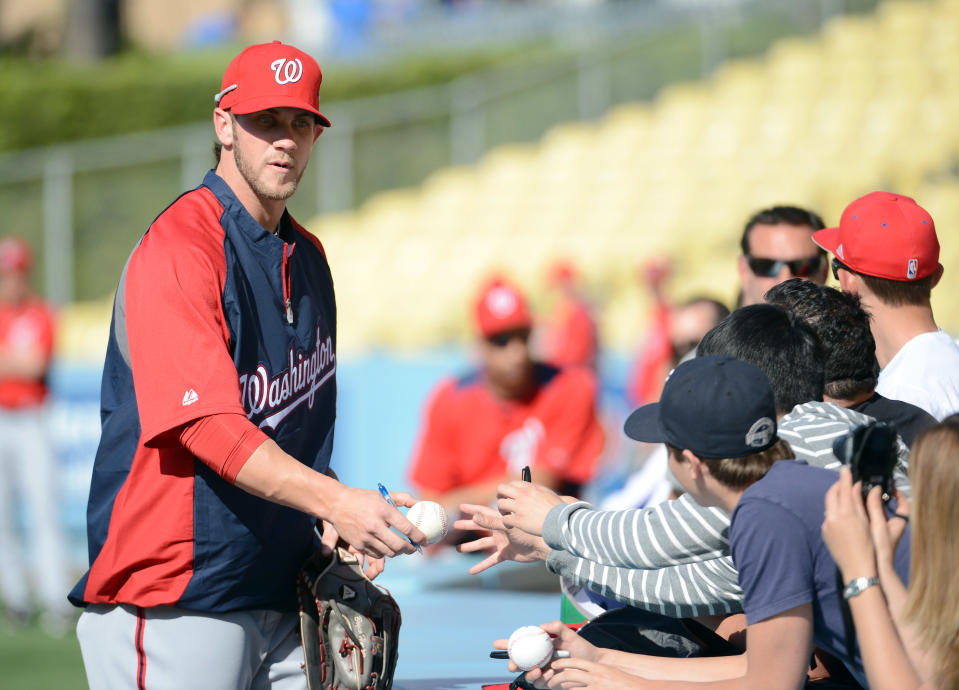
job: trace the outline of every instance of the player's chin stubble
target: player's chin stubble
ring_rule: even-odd
[[[264,184],[258,177],[254,169],[241,154],[239,146],[234,146],[233,152],[235,163],[240,174],[258,197],[271,200],[284,201],[290,198],[295,192],[302,176],[303,171],[293,180],[275,187]]]

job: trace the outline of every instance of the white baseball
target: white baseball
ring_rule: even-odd
[[[538,626],[524,626],[515,630],[508,639],[508,651],[510,659],[522,670],[526,671],[543,666],[552,659],[554,649],[552,641],[548,633]]]
[[[426,535],[428,544],[434,544],[440,541],[448,532],[448,515],[441,504],[431,501],[419,501],[410,508],[406,517],[421,531]]]

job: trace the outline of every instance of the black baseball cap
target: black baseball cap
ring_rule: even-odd
[[[627,436],[637,441],[667,443],[681,449],[688,449],[700,457],[715,459],[745,457],[769,448],[777,441],[776,411],[773,393],[764,373],[754,365],[723,355],[694,358],[679,365],[668,377],[659,402],[645,405],[632,412],[625,422],[624,429]]]

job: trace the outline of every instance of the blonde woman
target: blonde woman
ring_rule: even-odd
[[[914,506],[909,519],[909,505],[901,495],[898,500],[898,515],[888,520],[877,486],[869,494],[864,507],[859,484],[853,484],[850,471],[843,467],[839,481],[827,492],[822,535],[841,571],[866,674],[872,690],[959,689],[959,590],[959,540],[954,539],[959,517],[959,415],[953,415],[919,435],[913,447],[909,468]],[[910,518],[913,526],[909,592],[892,567],[892,553]]]

